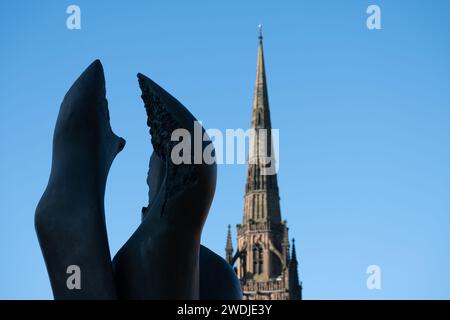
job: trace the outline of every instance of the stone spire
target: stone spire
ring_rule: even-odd
[[[256,74],[251,125],[253,133],[250,138],[249,158],[247,179],[245,191],[244,218],[243,224],[252,221],[266,221],[281,222],[277,176],[276,174],[267,175],[263,174],[264,170],[269,166],[275,166],[274,161],[276,160],[272,152],[272,145],[271,124],[268,95],[264,59],[262,31],[260,27]]]
[[[289,265],[289,279],[290,295],[290,299],[293,300],[297,299],[301,299],[302,289],[301,285],[299,281],[298,268],[298,264],[296,254],[295,243],[295,239],[292,239],[292,253]]]
[[[232,264],[233,254],[233,250],[231,234],[231,227],[232,226],[228,225],[227,239],[225,251],[226,253],[226,260],[231,264]]]
[[[228,234],[226,253],[231,264],[237,263],[235,270],[241,283],[245,299],[254,300],[268,299],[273,300],[299,299],[301,294],[301,287],[298,282],[297,263],[295,253],[293,257],[295,262],[290,266],[291,258],[287,222],[281,219],[280,204],[276,171],[268,172],[267,168],[275,168],[275,153],[272,155],[272,133],[264,58],[262,30],[260,26],[256,76],[253,101],[248,168],[244,200],[244,211],[242,224],[237,224],[237,249],[232,257],[232,249]],[[262,139],[265,135],[267,139]]]

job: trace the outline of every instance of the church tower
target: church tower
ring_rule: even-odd
[[[301,285],[299,281],[294,243],[291,256],[287,222],[282,220],[280,209],[280,199],[276,172],[269,172],[267,168],[274,165],[276,159],[272,151],[271,123],[264,60],[262,31],[260,26],[256,74],[251,125],[253,130],[250,136],[247,180],[245,187],[243,223],[237,225],[237,252],[233,255],[230,227],[227,231],[226,258],[231,265],[236,265],[235,269],[240,280],[245,298],[251,300],[278,300],[301,299]]]

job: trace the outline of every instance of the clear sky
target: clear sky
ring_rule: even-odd
[[[33,225],[34,210],[47,182],[50,170],[52,134],[59,106],[66,91],[88,64],[98,57],[104,65],[112,128],[128,142],[115,161],[109,175],[105,200],[107,224],[112,256],[139,225],[141,207],[147,203],[146,175],[151,148],[144,109],[135,74],[140,71],[152,78],[185,104],[206,128],[249,128],[257,52],[257,24],[263,23],[266,67],[273,128],[280,128],[280,162],[279,183],[283,218],[288,220],[291,235],[296,241],[305,299],[367,299],[450,298],[450,2],[446,0],[413,0],[205,1],[27,1],[4,2],[0,11],[0,248],[0,299],[52,298],[51,289]],[[221,165],[219,169],[217,190],[201,242],[223,256],[227,228],[241,222],[246,165]],[[382,290],[368,290],[366,286],[366,267],[373,264],[380,266],[382,273]],[[368,30],[366,26],[368,4],[378,4],[382,12],[382,30]],[[81,7],[81,30],[67,30],[66,9],[71,3]]]

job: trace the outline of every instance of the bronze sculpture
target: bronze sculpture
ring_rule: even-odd
[[[185,107],[167,92],[142,74],[137,74],[148,118],[153,148],[147,179],[149,187],[149,205],[142,210],[142,220],[141,224],[111,262],[105,223],[103,200],[108,172],[114,158],[124,148],[125,140],[116,136],[111,130],[105,92],[105,81],[101,62],[97,59],[82,74],[67,93],[61,106],[54,133],[52,167],[48,185],[37,207],[35,217],[36,230],[47,267],[55,299],[242,299],[242,294],[238,279],[228,263],[210,250],[200,245],[200,236],[214,195],[216,180],[216,164],[173,164],[171,153],[174,143],[171,139],[171,133],[180,127],[192,133],[195,119]],[[68,265],[79,265],[84,279],[80,289],[71,289],[66,286]],[[212,274],[218,280],[216,286],[210,286]],[[202,145],[202,150],[212,143],[208,138]]]

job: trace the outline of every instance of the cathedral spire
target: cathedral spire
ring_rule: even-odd
[[[226,258],[232,266],[236,262],[235,270],[240,280],[245,298],[251,300],[268,299],[272,300],[297,299],[301,298],[301,285],[299,284],[295,251],[293,247],[292,265],[287,222],[281,219],[280,204],[276,170],[267,170],[276,167],[275,161],[276,154],[271,152],[272,148],[272,133],[264,56],[262,29],[259,25],[257,60],[249,146],[247,178],[245,188],[243,222],[237,225],[237,249],[233,256],[230,229],[228,233],[226,251]],[[273,135],[274,141],[277,136]]]
[[[257,59],[256,78],[255,83],[251,123],[252,129],[249,146],[248,170],[245,194],[244,223],[251,221],[265,221],[269,220],[275,222],[280,223],[281,219],[278,190],[277,175],[273,174],[268,175],[263,174],[267,166],[275,166],[276,159],[272,153],[272,145],[271,124],[268,95],[264,57],[262,35],[262,30],[260,25],[258,40],[259,39]]]

